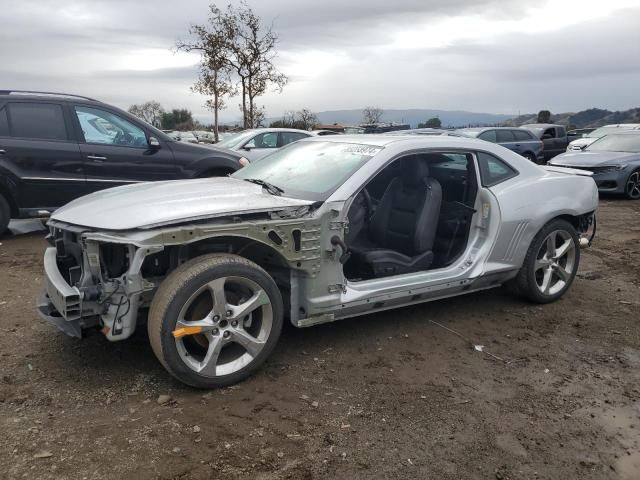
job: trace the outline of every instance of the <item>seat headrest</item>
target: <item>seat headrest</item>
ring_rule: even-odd
[[[403,159],[401,174],[403,185],[413,188],[424,184],[424,179],[428,178],[429,174],[429,168],[427,163],[422,157],[413,156]]]

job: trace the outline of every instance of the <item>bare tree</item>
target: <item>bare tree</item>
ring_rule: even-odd
[[[304,108],[298,112],[298,116],[301,128],[305,130],[309,130],[314,128],[318,123],[318,119],[315,113],[310,110],[306,108]]]
[[[379,107],[375,106],[368,106],[363,109],[362,115],[363,113],[363,123],[370,124],[379,123],[383,114],[383,110]]]
[[[151,100],[153,101],[148,101],[138,105],[138,104],[131,105],[128,110],[129,113],[156,127],[160,127],[164,110],[159,102]]]
[[[214,133],[215,141],[219,141],[219,111],[225,107],[225,97],[234,95],[236,91],[231,76],[231,65],[227,58],[231,50],[232,39],[233,31],[228,28],[226,14],[213,4],[209,6],[210,11],[207,25],[192,25],[189,30],[192,40],[188,41],[180,40],[176,41],[176,50],[189,52],[198,50],[201,54],[201,63],[199,77],[191,90],[210,97],[205,103],[205,107],[211,110],[214,115]]]

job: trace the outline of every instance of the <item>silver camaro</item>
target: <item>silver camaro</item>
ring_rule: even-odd
[[[591,244],[599,194],[589,172],[537,165],[503,147],[479,140],[449,136],[357,136],[316,137],[296,142],[228,177],[138,184],[98,192],[79,199],[56,211],[49,221],[51,245],[43,256],[47,281],[38,305],[41,316],[71,336],[81,337],[84,330],[98,327],[111,342],[125,339],[145,323],[153,350],[168,372],[186,384],[204,388],[233,384],[253,373],[273,351],[285,320],[302,327],[506,285],[527,300],[544,304],[556,300],[570,288],[579,266],[581,248]]]

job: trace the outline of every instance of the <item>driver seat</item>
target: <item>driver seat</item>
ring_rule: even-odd
[[[428,269],[433,260],[433,248],[442,198],[441,184],[434,178],[429,178],[429,168],[424,158],[417,156],[412,156],[401,160],[401,175],[393,179],[385,191],[370,222],[368,242],[352,246],[351,251],[374,278],[414,272]]]

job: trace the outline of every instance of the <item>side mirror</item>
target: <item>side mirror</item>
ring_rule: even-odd
[[[241,148],[246,151],[250,151],[255,147],[250,145],[246,145]]]
[[[149,137],[148,142],[149,147],[152,149],[156,149],[160,148],[160,144],[159,140],[155,137]]]

